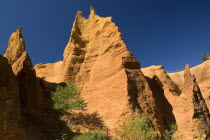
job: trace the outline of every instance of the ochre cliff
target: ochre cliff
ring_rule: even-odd
[[[89,18],[85,19],[80,10],[77,14],[73,26],[70,39],[65,49],[63,61],[52,64],[39,64],[34,67],[37,73],[37,76],[48,82],[54,83],[67,82],[73,82],[78,86],[82,96],[88,104],[87,103],[88,112],[98,112],[102,118],[109,130],[110,134],[114,134],[116,130],[122,122],[130,119],[136,116],[142,116],[149,117],[158,131],[162,129],[159,121],[158,120],[158,111],[152,93],[146,80],[140,69],[140,64],[136,58],[128,50],[124,42],[117,26],[112,21],[111,17],[103,18],[98,16],[93,8],[91,6]]]
[[[18,27],[17,31],[13,33],[12,34],[10,38],[8,43],[8,47],[6,52],[4,56],[8,59],[8,63],[11,65],[13,65],[17,59],[21,57],[22,54],[25,50],[25,42],[23,37],[22,36],[21,29],[22,28]]]
[[[148,82],[153,93],[153,95],[158,106],[162,115],[162,120],[163,126],[165,129],[169,129],[171,125],[176,124],[176,120],[174,115],[173,110],[172,104],[176,99],[180,93],[180,91],[164,70],[164,67],[162,66],[149,66],[151,67],[143,68],[141,69],[145,76]]]
[[[210,79],[210,60],[190,69],[187,64],[184,71],[173,73],[166,73],[163,66],[152,66],[142,69],[139,62],[128,49],[117,26],[112,21],[112,17],[101,17],[97,15],[95,10],[91,7],[89,18],[84,18],[81,11],[78,11],[72,29],[70,37],[63,54],[63,60],[58,62],[47,64],[38,64],[33,67],[30,57],[26,51],[24,37],[23,39],[20,26],[11,36],[8,43],[8,47],[4,56],[0,56],[0,128],[0,139],[7,140],[21,140],[30,139],[35,140],[44,139],[49,140],[57,138],[55,136],[60,136],[61,131],[58,127],[63,123],[51,107],[51,94],[57,85],[72,82],[76,84],[82,96],[87,104],[87,109],[85,113],[92,113],[96,112],[102,120],[107,128],[108,135],[113,136],[118,132],[122,122],[130,120],[135,117],[148,117],[159,135],[158,139],[163,139],[163,133],[167,128],[169,131],[171,125],[176,124],[179,130],[175,133],[176,138],[185,140],[198,139],[202,136],[210,135],[210,117],[209,113],[210,103],[210,89],[209,85]],[[66,130],[70,132],[68,125]]]
[[[43,102],[40,90],[39,89],[39,84],[37,79],[35,70],[33,68],[31,60],[28,54],[25,50],[25,42],[23,36],[22,38],[21,28],[19,27],[16,32],[13,33],[10,38],[8,43],[8,47],[6,51],[5,56],[8,60],[9,63],[12,67],[12,69],[17,78],[19,86],[19,93],[21,109],[21,112],[29,114],[33,112],[34,113],[36,113],[40,111],[43,106]]]
[[[198,138],[203,134],[209,134],[210,132],[210,118],[209,111],[204,100],[199,87],[194,76],[192,76],[190,71],[189,64],[185,66],[184,74],[184,78],[183,89],[179,99],[176,106],[174,107],[174,111],[177,115],[176,117],[179,128],[180,133],[183,134],[183,138],[186,139],[193,139],[193,137]]]
[[[15,138],[16,136],[16,140],[23,140],[25,136],[25,132],[23,128],[22,129],[20,123],[21,115],[20,109],[19,94],[19,88],[17,79],[13,72],[11,67],[8,63],[8,60],[4,57],[0,55],[0,129],[0,139],[3,140],[10,140]]]
[[[148,77],[148,81],[150,84],[151,88],[155,94],[154,95],[156,99],[156,102],[159,102],[158,105],[163,113],[164,115],[165,124],[177,124],[178,130],[176,133],[177,138],[189,139],[199,138],[203,136],[204,137],[210,133],[210,117],[208,108],[204,99],[202,93],[195,77],[191,75],[191,71],[194,71],[189,69],[189,65],[186,65],[185,71],[173,74],[169,72],[169,74],[165,72],[163,66],[153,66],[146,68],[141,69],[146,77]]]
[[[207,60],[201,64],[191,68],[190,71],[191,69],[192,76],[193,74],[196,78],[196,80],[201,90],[201,92],[206,103],[209,109],[210,107],[210,85],[209,87],[210,79],[210,61],[209,59]],[[179,87],[181,90],[183,87],[183,82],[184,80],[183,75],[183,71],[179,72],[173,73],[169,73],[169,75],[171,78]]]

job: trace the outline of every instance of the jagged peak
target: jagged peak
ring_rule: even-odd
[[[185,65],[184,74],[184,78],[188,77],[189,75],[192,79],[191,71],[190,73],[190,68],[189,64],[187,64]]]
[[[82,17],[82,11],[78,11],[76,15],[76,18],[81,17]]]
[[[11,37],[10,38],[8,43],[8,47],[4,56],[8,59],[9,64],[11,64],[12,65],[22,54],[25,50],[25,42],[23,37],[22,36],[21,27],[18,27],[16,31],[17,32],[12,33]]]
[[[93,7],[92,5],[90,8],[90,13],[89,17],[92,17],[96,15],[96,12],[94,8]]]
[[[185,65],[184,76],[184,80],[183,89],[184,87],[183,93],[187,94],[188,95],[193,95],[191,94],[193,89],[194,83],[194,78],[191,73],[190,71],[190,67],[189,64],[187,64]]]
[[[16,31],[15,33],[21,38],[22,38],[22,28],[19,26]]]
[[[93,6],[91,6],[90,9],[90,14],[96,14],[96,12]]]

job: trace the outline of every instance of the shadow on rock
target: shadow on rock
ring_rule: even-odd
[[[161,114],[160,117],[161,115],[162,124],[164,129],[170,129],[170,126],[174,124],[176,124],[176,120],[174,114],[173,115],[173,110],[172,106],[168,101],[164,94],[163,84],[161,82],[157,76],[154,76],[152,79],[148,77],[146,77],[147,80],[149,84],[151,91],[152,89],[153,96],[155,99],[155,101],[159,109]]]
[[[33,118],[33,116],[24,116],[25,121],[27,125],[28,135],[36,135],[37,139],[34,140],[38,140],[38,135],[39,135],[41,139],[45,140],[60,140],[65,135],[66,140],[71,139],[76,135],[77,135],[81,132],[80,131],[76,131],[74,127],[71,126],[81,126],[87,130],[102,130],[108,132],[108,129],[106,128],[102,119],[97,112],[92,113],[80,112],[62,112],[54,109],[53,106],[53,102],[51,98],[52,92],[56,91],[56,86],[60,85],[64,87],[67,84],[63,83],[52,83],[48,82],[43,79],[39,78],[39,83],[42,96],[45,102],[43,112],[41,116],[37,118]],[[36,134],[34,130],[38,130]]]
[[[34,116],[30,114],[23,114],[23,120],[26,130],[27,139],[28,138],[31,140],[60,140],[64,134],[70,139],[75,135],[76,135],[68,126],[67,122],[66,122],[63,120],[61,120],[63,113],[54,109],[53,106],[52,102],[51,97],[52,92],[56,90],[57,85],[59,84],[55,83],[50,83],[40,78],[38,79],[39,81],[40,88],[42,95],[43,100],[44,98],[45,103],[43,109],[40,114],[39,116]],[[63,83],[60,83],[59,85],[65,86],[67,84]]]
[[[105,125],[101,117],[98,116],[100,115],[96,112],[90,113],[92,114],[88,113],[78,112],[80,113],[73,113],[69,114],[70,116],[70,120],[73,124],[77,125],[81,125],[89,129],[90,130],[94,130],[98,129],[106,131],[108,131],[108,130]]]

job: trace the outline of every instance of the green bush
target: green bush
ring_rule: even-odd
[[[205,53],[203,53],[201,57],[203,61],[206,61],[210,55],[208,55]]]
[[[52,93],[53,108],[60,111],[65,111],[80,110],[84,109],[86,107],[86,103],[85,105],[84,101],[78,92],[77,88],[74,84],[70,83],[65,87],[63,87],[59,85],[57,86],[56,91]]]
[[[170,130],[166,130],[164,131],[164,135],[163,135],[165,140],[175,140],[174,136],[173,135],[177,130],[178,126],[175,124],[174,124],[170,126]]]
[[[116,139],[125,140],[154,140],[157,136],[157,134],[153,128],[151,127],[149,122],[148,119],[144,118],[145,119],[134,118],[134,119],[127,123],[124,122],[122,126],[121,125],[122,131],[118,133],[118,138]]]
[[[98,132],[85,132],[84,134],[74,137],[73,140],[111,140],[110,137],[109,137],[106,135],[102,133]]]
[[[63,133],[61,136],[61,140],[67,140],[68,137],[66,133]]]

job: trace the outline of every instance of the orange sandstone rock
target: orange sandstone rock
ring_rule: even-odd
[[[15,139],[18,140],[24,140],[25,138],[25,134],[24,129],[20,127],[20,121],[21,115],[20,110],[19,95],[19,91],[18,82],[16,77],[12,71],[12,69],[10,65],[8,64],[8,60],[4,57],[0,55],[0,129],[0,139],[3,140]]]
[[[39,84],[37,80],[35,71],[33,68],[31,60],[28,54],[25,50],[25,47],[24,38],[22,37],[21,28],[19,27],[16,32],[13,33],[9,39],[7,51],[6,50],[5,56],[8,60],[9,63],[12,67],[12,69],[14,73],[17,77],[19,88],[19,95],[21,108],[21,112],[29,114],[33,112],[34,113],[36,113],[40,111],[43,107],[43,102],[41,94],[39,88]]]
[[[78,87],[83,97],[88,104],[88,112],[98,112],[103,119],[110,132],[111,135],[115,133],[115,129],[124,121],[131,119],[135,116],[140,116],[149,117],[152,121],[157,130],[161,129],[158,119],[158,113],[152,93],[146,80],[140,69],[140,64],[136,58],[128,50],[124,42],[117,26],[112,21],[111,17],[103,18],[98,16],[93,8],[91,8],[89,17],[86,19],[82,17],[82,13],[80,10],[77,14],[73,26],[70,39],[63,54],[64,58],[62,62],[57,62],[53,64],[39,64],[34,67],[37,72],[37,76],[51,83],[69,82],[74,82]]]
[[[166,123],[170,124],[172,122],[171,117],[175,117],[174,123],[178,125],[178,130],[175,135],[186,140],[188,139],[199,138],[199,137],[209,135],[210,129],[210,118],[209,111],[200,89],[197,83],[195,78],[191,74],[191,70],[195,72],[194,68],[190,70],[188,65],[186,65],[185,71],[172,74],[172,73],[167,74],[164,70],[162,66],[153,66],[146,68],[142,69],[143,73],[149,78],[150,87],[151,86],[155,95],[158,93],[158,96],[155,96],[157,104],[160,108],[163,117]],[[199,77],[198,73],[202,72],[197,70],[197,76]],[[158,79],[156,83],[155,84],[155,79]],[[154,85],[158,85],[159,89]]]

